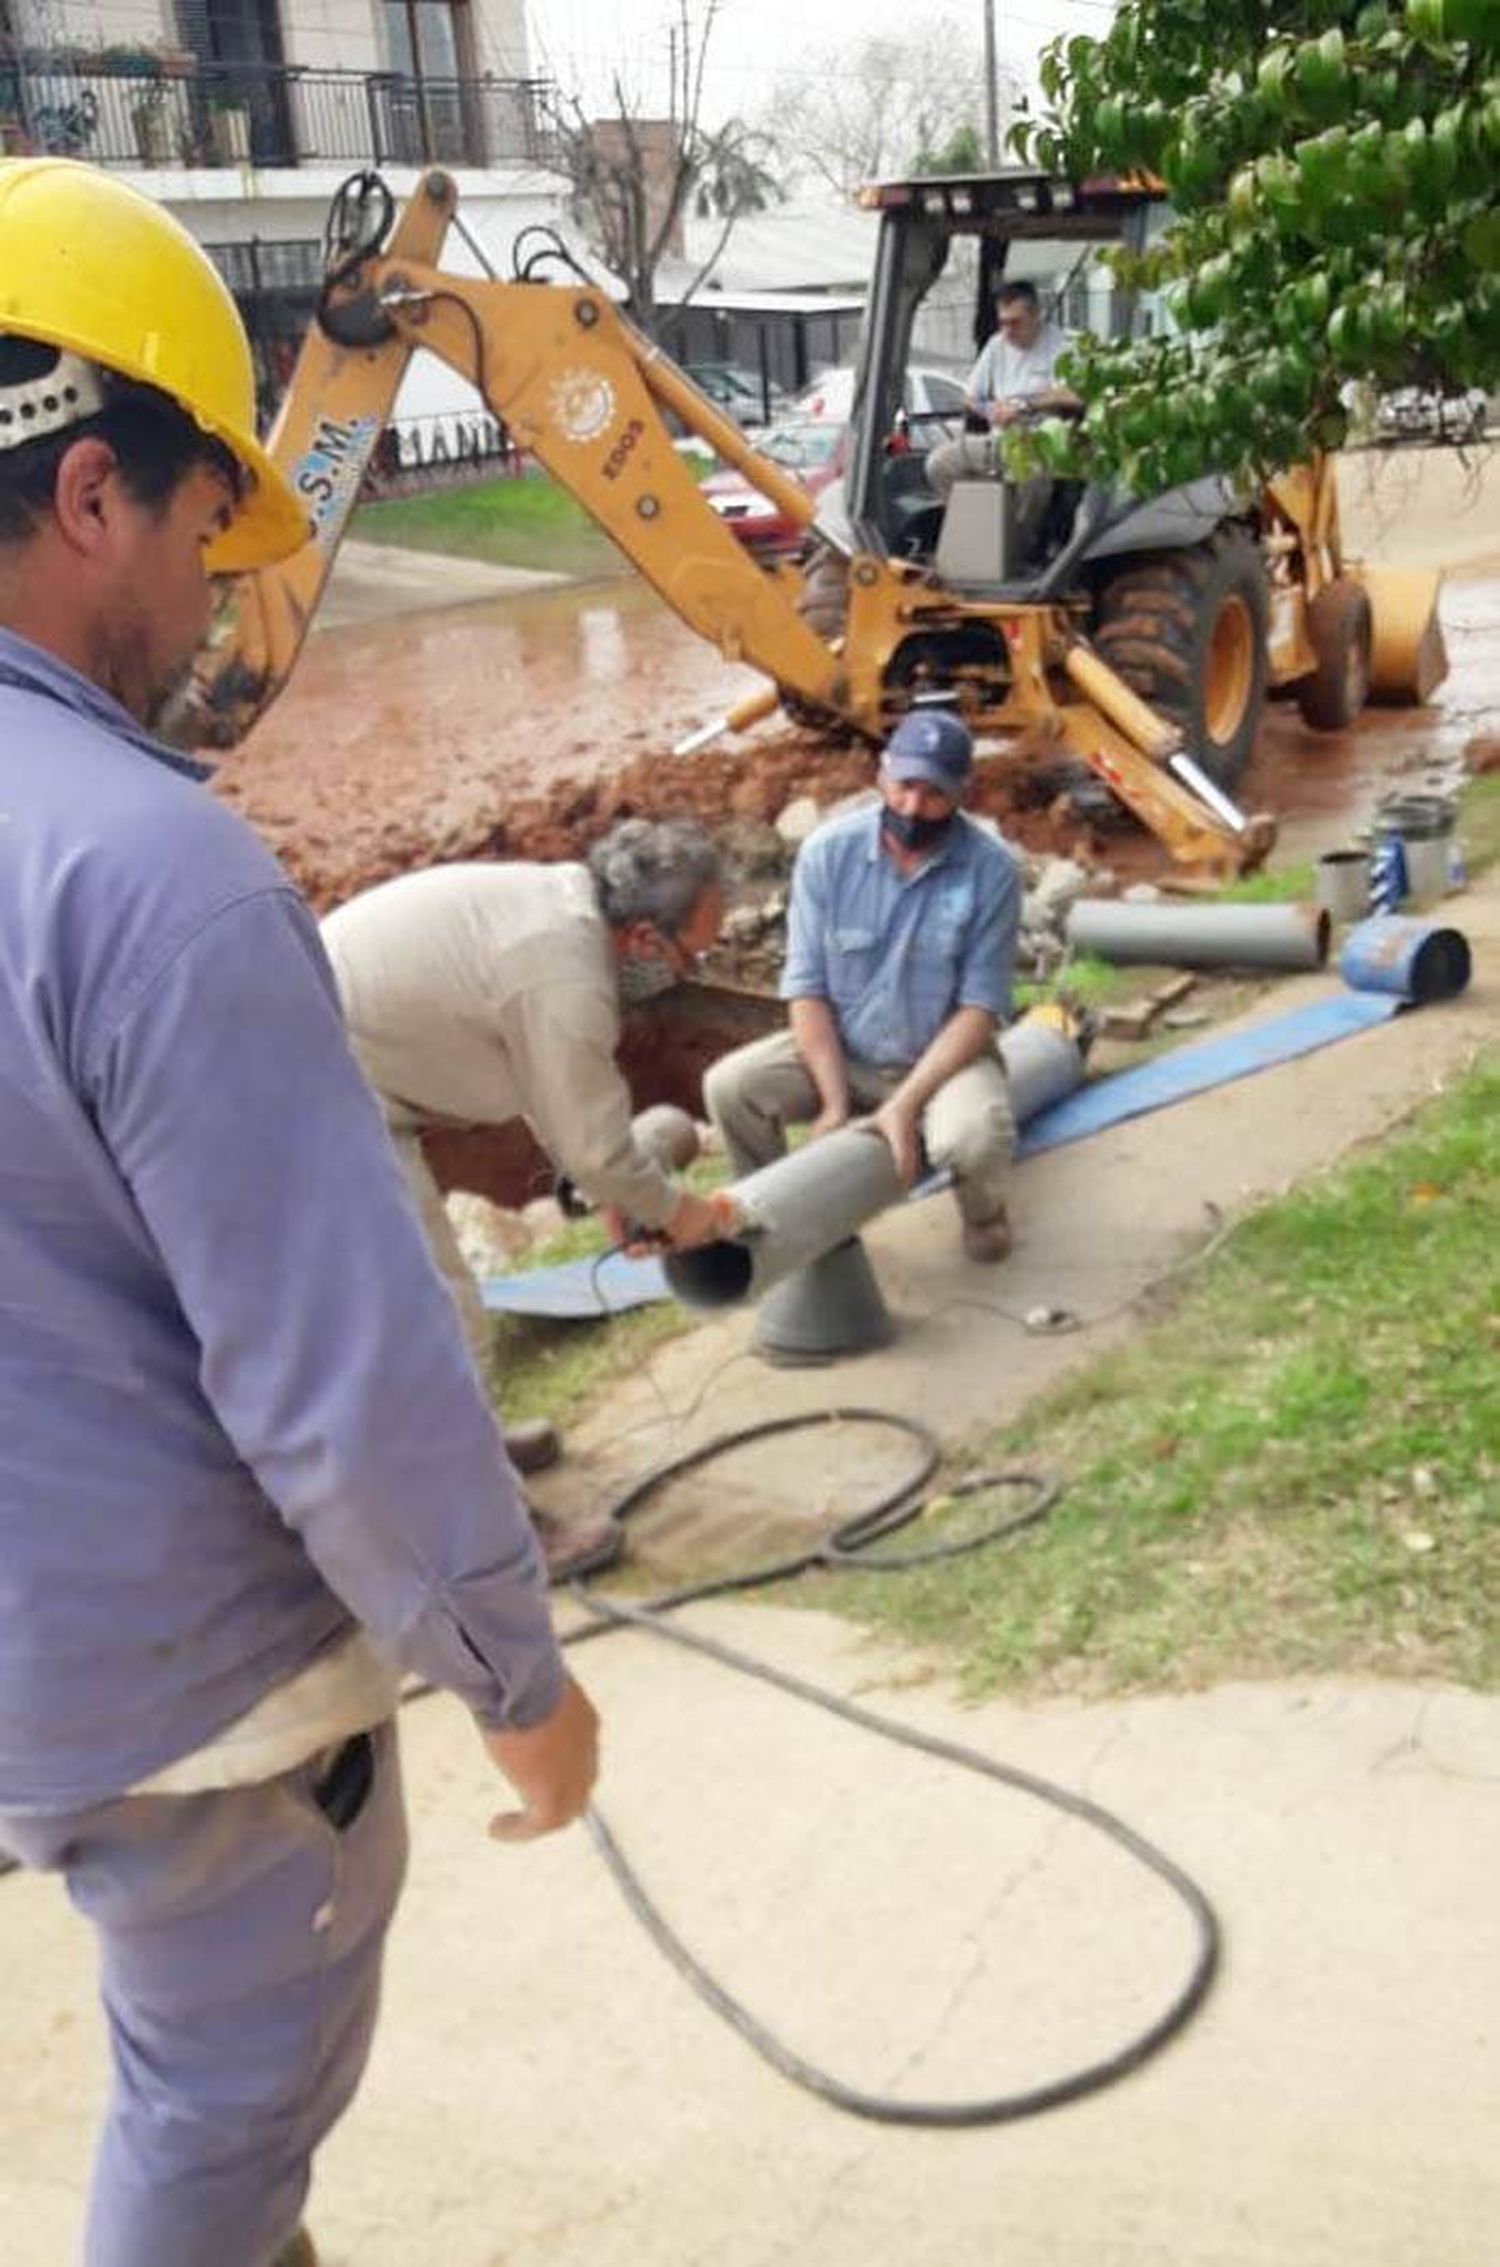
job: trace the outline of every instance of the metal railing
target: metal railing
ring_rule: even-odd
[[[219,166],[293,167],[316,163],[486,166],[549,162],[555,152],[546,121],[546,81],[484,77],[435,80],[401,74],[235,64],[188,64],[88,57],[72,49],[0,57],[0,154],[61,154],[108,166],[190,167]]]

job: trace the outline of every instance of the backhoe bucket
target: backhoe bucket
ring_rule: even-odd
[[[1425,703],[1448,673],[1448,661],[1438,614],[1439,575],[1432,571],[1379,566],[1353,569],[1368,595],[1372,609],[1371,696],[1401,705]]]

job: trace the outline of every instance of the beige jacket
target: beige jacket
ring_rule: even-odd
[[[366,1075],[394,1122],[493,1126],[521,1116],[555,1164],[596,1203],[610,1203],[649,1227],[664,1226],[679,1198],[667,1176],[634,1147],[630,1096],[614,1057],[620,1034],[613,944],[584,866],[517,863],[456,863],[405,874],[355,897],[324,920],[321,932],[336,975],[352,1045]]]

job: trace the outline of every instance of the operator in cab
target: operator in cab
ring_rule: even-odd
[[[996,329],[984,345],[965,385],[965,402],[970,418],[985,423],[986,432],[965,434],[934,447],[924,461],[929,484],[945,501],[957,480],[995,478],[1001,475],[999,436],[1019,418],[1081,408],[1081,398],[1057,378],[1057,364],[1070,342],[1067,333],[1042,313],[1037,288],[1029,279],[1017,278],[1001,284],[996,300]]]

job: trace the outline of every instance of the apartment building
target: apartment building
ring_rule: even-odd
[[[509,274],[513,241],[526,226],[563,218],[567,184],[550,168],[545,85],[531,73],[524,0],[0,0],[0,153],[56,152],[109,167],[170,209],[212,254],[239,302],[254,344],[263,408],[269,415],[317,296],[326,213],[337,188],[354,170],[377,165],[399,200],[429,164],[441,164],[459,181],[464,221],[498,273]],[[442,366],[419,354],[401,390],[395,421],[408,455],[441,454],[478,430],[476,396]],[[478,272],[466,246],[450,241],[452,266]]]

